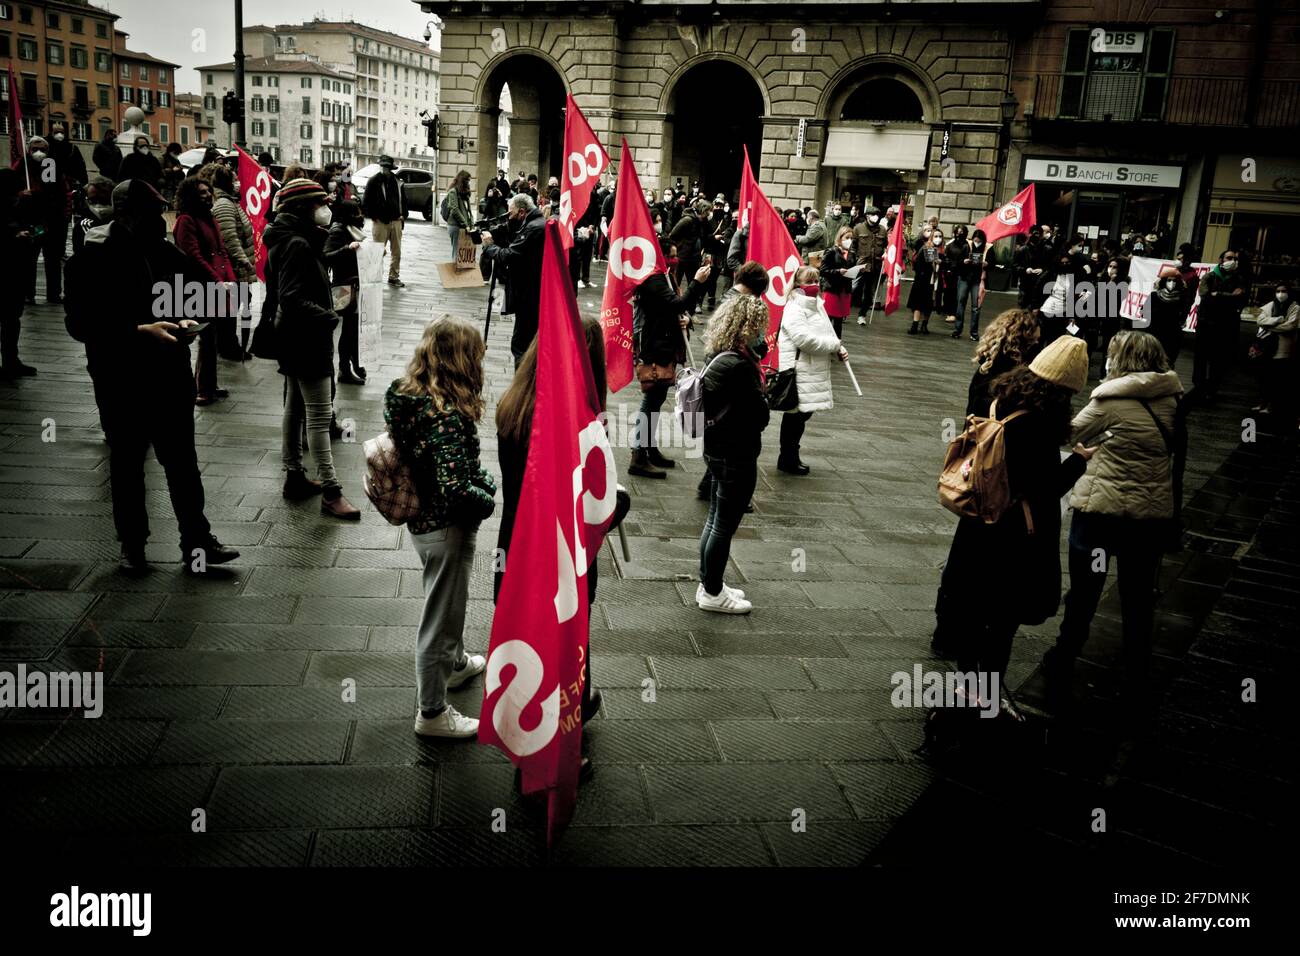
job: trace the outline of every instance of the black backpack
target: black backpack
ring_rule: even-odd
[[[440,215],[444,222],[445,223],[449,221],[449,217],[450,207],[449,203],[450,197],[450,193],[444,194],[444,196],[439,208]]]

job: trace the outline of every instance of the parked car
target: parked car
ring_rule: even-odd
[[[183,151],[178,157],[180,164],[187,170],[201,163],[208,147],[196,147]],[[237,165],[237,153],[233,150],[221,150],[224,161],[233,166]]]
[[[408,210],[420,212],[426,220],[434,221],[436,207],[433,175],[424,169],[394,167],[394,172],[402,186]],[[366,183],[380,170],[379,164],[370,164],[352,173],[352,184],[357,193],[358,201],[363,197]]]

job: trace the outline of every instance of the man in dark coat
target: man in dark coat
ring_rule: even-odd
[[[69,180],[60,170],[60,164],[52,154],[50,145],[43,137],[35,136],[28,140],[27,173],[33,198],[31,207],[38,217],[39,234],[31,245],[25,278],[28,304],[35,304],[37,256],[44,257],[47,301],[55,303],[61,302],[63,258],[72,211],[72,190]]]
[[[58,173],[75,186],[84,187],[88,181],[88,176],[85,161],[80,151],[67,137],[67,132],[62,123],[56,123],[51,127],[50,152],[56,163]]]
[[[539,305],[543,251],[545,218],[526,191],[511,197],[508,214],[513,235],[510,245],[506,247],[495,245],[489,235],[484,236],[484,258],[492,261],[500,274],[504,274],[506,286],[506,311],[514,314],[514,329],[510,345],[516,368],[537,333],[539,318]]]
[[[117,132],[109,128],[100,143],[96,145],[92,155],[93,161],[101,175],[114,182],[118,181],[120,168],[122,161],[122,153],[116,142]]]
[[[142,181],[124,181],[113,190],[114,221],[88,232],[83,249],[70,261],[66,324],[70,335],[85,343],[88,367],[110,452],[110,478],[114,521],[121,546],[121,567],[132,575],[148,571],[144,550],[149,534],[143,466],[150,444],[164,470],[180,534],[181,560],[187,573],[204,573],[208,567],[238,559],[238,551],[221,544],[213,535],[204,513],[204,494],[194,442],[195,383],[191,370],[188,346],[197,323],[192,319],[158,320],[169,311],[154,292],[154,282],[204,281],[199,266],[167,241],[163,197]]]
[[[1028,241],[1014,253],[1013,263],[1019,282],[1018,306],[1029,310],[1040,308],[1049,293],[1045,289],[1046,276],[1052,265],[1050,246],[1044,241],[1040,227],[1036,225],[1030,229]]]
[[[569,273],[575,289],[584,288],[590,285],[590,269],[596,237],[599,233],[599,225],[601,206],[594,192],[586,210],[574,225],[574,243],[569,252]]]
[[[1213,402],[1237,350],[1241,310],[1245,307],[1249,284],[1239,271],[1240,255],[1235,249],[1230,248],[1223,252],[1218,265],[1200,278],[1199,289],[1200,302],[1197,309],[1192,397],[1198,401]]]
[[[887,228],[881,221],[879,209],[869,206],[864,212],[864,218],[853,227],[853,233],[857,260],[863,267],[854,288],[854,293],[859,303],[858,324],[865,324],[865,318],[871,309],[880,279],[879,270],[888,242]]]
[[[372,220],[372,239],[381,244],[388,243],[390,259],[388,283],[398,287],[405,286],[400,278],[401,244],[404,218],[407,212],[405,195],[394,172],[395,163],[392,157],[385,155],[380,157],[379,163],[381,168],[367,183],[362,198],[362,210],[364,215]]]
[[[678,250],[679,263],[676,278],[680,285],[700,267],[703,255],[706,251],[705,244],[712,236],[711,218],[712,214],[712,205],[705,200],[696,200],[687,214],[682,216],[670,233],[670,238]]]

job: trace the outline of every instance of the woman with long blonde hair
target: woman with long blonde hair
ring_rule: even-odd
[[[770,418],[760,362],[769,314],[761,292],[746,281],[750,294],[738,294],[725,299],[712,318],[705,337],[706,347],[712,356],[702,375],[705,424],[703,439],[704,460],[712,479],[709,513],[700,539],[700,583],[696,593],[697,604],[702,610],[732,614],[747,614],[753,607],[740,590],[728,587],[723,580],[732,538],[750,502],[757,481],[757,460],[761,450],[761,435]],[[754,271],[747,262],[741,271],[747,275]]]
[[[485,657],[464,652],[463,633],[477,528],[494,511],[495,481],[481,466],[477,424],[485,410],[482,396],[484,343],[476,326],[446,314],[429,323],[403,376],[393,381],[385,397],[385,421],[403,462],[409,469],[420,503],[420,514],[407,525],[411,540],[423,563],[424,606],[417,634],[416,671],[419,704],[414,729],[418,735],[467,739],[476,735],[479,721],[462,715],[446,701],[446,690],[459,688],[485,669]]]

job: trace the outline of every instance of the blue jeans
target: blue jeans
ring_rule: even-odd
[[[721,592],[726,565],[729,558],[731,540],[741,521],[756,486],[757,474],[756,459],[739,460],[712,457],[706,453],[704,457],[709,473],[713,478],[709,513],[700,540],[700,579],[707,593],[713,597]]]
[[[457,254],[459,237],[460,230],[458,226],[448,224],[448,232],[451,248],[451,261],[455,262]]]
[[[979,328],[980,307],[978,303],[979,289],[979,283],[959,278],[957,286],[955,332],[959,333],[963,330],[967,300],[970,299],[971,313],[970,333],[974,335],[978,334]]]
[[[656,437],[660,413],[667,396],[669,384],[664,382],[643,393],[635,430],[632,439],[633,450],[657,448]]]

